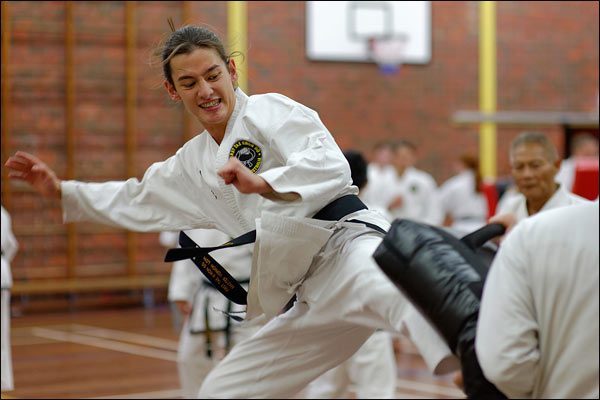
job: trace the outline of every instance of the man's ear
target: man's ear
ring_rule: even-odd
[[[176,101],[180,101],[181,99],[175,88],[169,81],[165,80],[163,84],[168,93],[172,100]]]

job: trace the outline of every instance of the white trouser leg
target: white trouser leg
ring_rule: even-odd
[[[188,320],[182,327],[178,349],[177,360],[177,365],[181,388],[184,398],[196,398],[199,389],[207,374],[211,371],[215,364],[214,360],[206,355],[205,335],[202,333],[190,334]]]
[[[371,334],[373,330],[366,327],[340,322],[332,322],[328,324],[317,324],[311,323],[310,311],[306,303],[297,303],[290,311],[270,321],[254,336],[237,344],[232,350],[206,378],[200,390],[199,398],[288,398],[293,396],[319,375],[350,357]]]
[[[390,333],[383,331],[376,331],[364,344],[346,363],[350,380],[355,385],[356,398],[361,399],[390,399],[395,398],[397,374],[397,368],[393,350],[392,341]]]
[[[6,289],[2,289],[1,292],[1,391],[10,391],[14,389],[11,351],[10,342],[10,290]]]
[[[189,324],[187,320],[182,329],[178,348],[177,361],[178,372],[183,398],[196,398],[203,381],[211,370],[217,365],[225,350],[223,348],[225,340],[223,332],[212,332],[212,358],[207,356],[206,351],[206,338],[204,333],[190,333]],[[249,337],[258,329],[254,327],[249,328],[238,326],[233,326],[231,334],[232,346],[243,339]]]
[[[352,358],[326,372],[311,382],[304,391],[306,399],[333,399],[348,398],[348,390],[351,384],[348,374],[348,367]]]

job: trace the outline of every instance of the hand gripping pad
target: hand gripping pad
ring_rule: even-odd
[[[474,342],[481,295],[490,259],[477,254],[475,246],[480,246],[482,242],[478,236],[479,242],[474,245],[469,239],[463,242],[454,236],[441,229],[409,220],[397,219],[392,224],[390,229],[373,255],[379,266],[401,291],[438,331],[446,341],[452,351],[460,358],[467,397],[506,398],[483,376],[474,351]],[[504,231],[496,229],[492,237]]]

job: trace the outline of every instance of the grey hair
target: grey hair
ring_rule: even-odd
[[[514,139],[511,143],[510,150],[510,154],[511,158],[518,147],[527,144],[536,144],[542,147],[547,160],[553,163],[558,159],[558,153],[555,147],[547,137],[547,136],[539,132],[533,132],[527,131],[522,133]]]

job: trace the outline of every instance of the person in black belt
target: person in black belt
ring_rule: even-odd
[[[359,190],[352,183],[348,163],[333,137],[315,111],[281,94],[271,93],[248,96],[238,87],[236,62],[212,31],[198,26],[185,26],[172,32],[158,50],[164,73],[164,85],[172,101],[182,102],[188,112],[206,129],[190,140],[171,157],[148,168],[142,179],[96,183],[60,180],[51,168],[32,154],[20,151],[6,161],[10,178],[27,181],[42,194],[62,199],[64,222],[91,221],[122,227],[134,231],[176,231],[200,228],[216,228],[233,238],[247,233],[256,239],[248,295],[235,300],[247,304],[245,324],[265,324],[255,335],[238,343],[205,379],[199,393],[202,398],[290,397],[324,372],[346,360],[378,329],[399,331],[404,317],[412,307],[407,299],[379,269],[371,257],[390,224],[379,214],[367,209],[357,196]],[[207,249],[190,250],[178,248],[168,260],[192,257],[224,293],[240,290],[206,254]],[[427,356],[435,355],[431,368],[451,353],[443,345],[437,353],[433,350],[444,343],[431,326],[425,325],[420,336],[434,338],[427,346]],[[288,312],[279,313],[295,294],[296,300]]]

